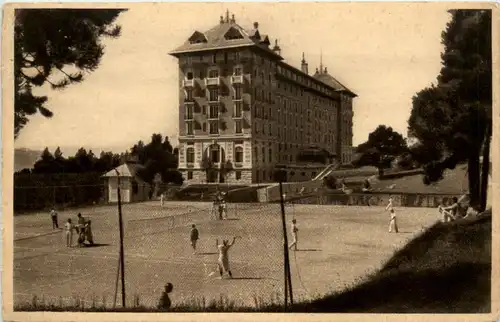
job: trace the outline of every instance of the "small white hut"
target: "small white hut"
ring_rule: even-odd
[[[103,175],[107,179],[108,189],[108,197],[107,195],[108,202],[118,202],[118,182],[120,182],[120,187],[121,201],[125,203],[149,200],[151,188],[151,185],[141,178],[139,171],[143,169],[143,166],[134,162],[127,162],[123,164]]]

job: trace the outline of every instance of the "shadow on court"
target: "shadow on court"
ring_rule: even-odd
[[[294,251],[307,252],[318,252],[322,250],[320,249],[298,249]]]
[[[195,253],[198,255],[215,255],[219,253],[216,252],[204,252],[200,253]]]
[[[110,244],[105,244],[95,243],[93,244],[87,244],[83,247],[87,248],[91,248],[100,247],[110,246]]]
[[[230,279],[234,280],[264,280],[264,278],[260,277],[234,277]]]

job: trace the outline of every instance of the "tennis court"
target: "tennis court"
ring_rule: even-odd
[[[162,209],[157,201],[123,206],[125,234],[125,274],[128,305],[132,305],[134,295],[138,296],[142,305],[155,306],[165,283],[170,282],[175,286],[171,296],[173,304],[195,298],[216,299],[222,295],[241,304],[253,305],[255,296],[265,301],[282,294],[283,281],[282,230],[279,204],[228,204],[229,220],[219,221],[210,217],[211,203],[167,202]],[[363,207],[296,205],[286,207],[288,229],[292,218],[296,218],[299,231],[298,252],[291,252],[292,283],[296,299],[308,298],[334,290],[339,290],[379,267],[393,252],[425,227],[430,226],[438,218],[435,210],[427,208],[413,208],[397,209],[400,234],[388,234],[388,214],[380,207]],[[119,242],[117,209],[113,206],[104,206],[59,213],[59,226],[70,216],[74,221],[78,212],[92,220],[95,247],[66,248],[61,232],[52,232],[51,221],[48,213],[15,216],[14,269],[14,303],[30,302],[34,295],[46,302],[72,302],[76,298],[89,303],[112,305],[116,287]],[[234,279],[217,279],[218,274],[208,275],[217,268],[216,239],[228,239],[240,235],[229,254]],[[196,224],[200,232],[197,255],[193,254],[189,241],[189,230],[192,223]]]

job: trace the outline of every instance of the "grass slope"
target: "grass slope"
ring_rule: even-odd
[[[491,295],[491,216],[486,216],[473,222],[464,221],[448,224],[438,223],[413,240],[391,258],[380,271],[366,278],[364,282],[338,294],[334,294],[308,303],[302,303],[295,306],[294,311],[307,312],[355,312],[380,313],[485,313],[490,311]]]

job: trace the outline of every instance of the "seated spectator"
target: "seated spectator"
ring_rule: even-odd
[[[158,304],[158,308],[164,310],[168,310],[171,306],[171,301],[168,295],[172,290],[173,289],[173,285],[171,283],[167,283],[163,292],[162,291],[162,295]]]
[[[438,206],[438,210],[443,216],[443,222],[447,222],[452,221],[457,219],[458,211],[459,207],[460,207],[458,203],[458,198],[454,197],[453,198],[453,203],[452,205],[447,207],[443,207],[442,205]]]

